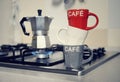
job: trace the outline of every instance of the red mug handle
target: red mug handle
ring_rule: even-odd
[[[98,16],[93,13],[89,13],[89,16],[94,16],[96,19],[96,23],[92,26],[88,26],[87,25],[86,30],[90,30],[96,27],[97,26],[99,21]]]

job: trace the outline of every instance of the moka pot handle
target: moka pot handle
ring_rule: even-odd
[[[24,34],[28,36],[31,34],[27,32],[26,33],[26,29],[24,23],[24,22],[29,20],[29,18],[27,17],[23,17],[20,22],[20,24],[22,28]]]

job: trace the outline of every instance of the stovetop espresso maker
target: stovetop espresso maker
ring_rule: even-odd
[[[28,36],[29,36],[29,33],[26,32],[26,29],[24,23],[25,22],[29,21],[31,23],[32,33],[33,31],[32,43],[32,47],[35,48],[46,48],[50,46],[50,42],[48,34],[50,24],[52,20],[53,19],[47,16],[41,16],[42,12],[42,10],[38,10],[38,16],[28,17],[23,17],[21,21],[20,20],[20,24],[22,28],[24,34]]]

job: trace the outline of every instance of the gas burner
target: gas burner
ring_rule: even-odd
[[[50,48],[39,48],[41,49],[37,48],[32,48],[26,49],[23,53],[22,58],[22,62],[25,62],[23,63],[28,62],[26,63],[31,62],[29,59],[28,60],[28,56],[25,56],[31,54],[31,58],[34,60],[32,62],[35,63],[37,63],[33,65],[46,66],[50,66],[55,65],[61,63],[65,62],[64,61],[63,57],[62,59],[57,59],[53,61],[52,62],[50,56],[54,54],[56,52],[62,52],[61,49],[58,49],[63,46],[61,45],[53,45],[55,46],[51,46]]]
[[[50,52],[53,52],[51,51],[46,51],[41,49],[37,51],[33,51],[32,54],[38,59],[42,59],[40,60],[47,59],[48,59],[50,54]]]

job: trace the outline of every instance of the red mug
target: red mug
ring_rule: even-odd
[[[99,20],[97,15],[93,13],[89,12],[89,10],[87,9],[72,9],[67,11],[68,21],[69,25],[73,27],[85,30],[90,30],[94,28],[98,25]],[[94,16],[96,19],[96,23],[92,26],[87,26],[88,18],[90,16]]]

